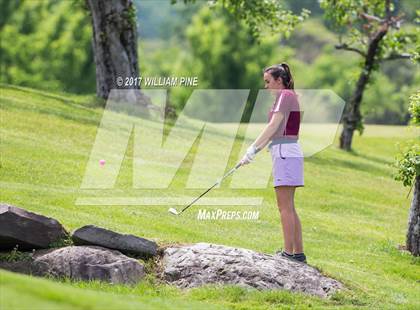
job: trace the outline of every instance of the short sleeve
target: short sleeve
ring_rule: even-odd
[[[273,112],[281,112],[284,114],[290,112],[292,100],[292,95],[287,91],[281,91],[280,95],[278,97],[273,109]]]

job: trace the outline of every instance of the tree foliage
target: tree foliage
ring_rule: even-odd
[[[1,64],[0,82],[47,89],[63,90],[78,93],[94,92],[95,87],[95,73],[91,42],[91,28],[88,17],[80,1],[56,1],[52,0],[38,1],[16,1],[1,0],[0,4],[2,8],[0,12],[1,42],[0,52]]]
[[[137,10],[137,21],[140,32],[140,65],[142,76],[199,76],[199,88],[262,88],[261,69],[270,64],[286,61],[290,63],[297,87],[304,88],[329,88],[348,101],[358,73],[358,54],[341,53],[333,48],[336,38],[332,31],[324,27],[321,20],[312,17],[298,26],[288,40],[275,33],[261,33],[259,46],[253,36],[246,21],[238,18],[220,4],[209,8],[207,2],[197,1],[195,5],[178,0],[178,5],[170,5],[170,1],[150,1],[136,0]],[[1,65],[1,82],[53,90],[62,90],[78,93],[95,92],[95,71],[91,43],[91,27],[87,10],[82,7],[84,0],[58,1],[54,0],[36,1],[15,1],[1,0],[0,23],[2,43],[0,47]],[[409,62],[384,62],[381,70],[377,71],[364,96],[362,110],[366,122],[397,124],[407,124],[409,117],[407,96],[415,91],[415,85],[420,83],[420,72]],[[170,91],[172,104],[179,112],[191,92],[191,88],[174,87]],[[284,6],[298,12],[306,5],[289,0]],[[213,46],[212,41],[219,42],[217,46]]]
[[[393,2],[389,0],[321,0],[321,6],[325,11],[325,17],[339,33],[339,43],[335,48],[355,52],[362,56],[366,56],[369,51],[366,50],[374,37],[382,28],[387,27],[388,30],[379,45],[379,51],[376,56],[374,69],[377,69],[381,61],[399,59],[410,58],[415,59],[419,48],[418,44],[420,37],[420,31],[418,27],[407,26],[403,27],[404,17],[404,13],[398,13]],[[412,21],[418,24],[418,17]],[[389,9],[385,8],[387,3],[389,3]]]
[[[404,186],[412,186],[413,182],[416,177],[420,175],[420,145],[418,139],[418,137],[413,143],[400,153],[395,164],[397,169],[397,173],[394,179],[401,181]],[[411,116],[411,122],[416,128],[420,128],[420,89],[416,93],[410,96],[410,100],[409,109]]]
[[[420,90],[418,90],[415,94],[411,95],[410,98],[409,111],[411,116],[411,120],[412,124],[416,126],[420,126]]]
[[[347,151],[351,150],[353,134],[355,130],[363,133],[363,118],[360,107],[363,100],[364,91],[371,81],[371,75],[378,70],[381,62],[388,60],[415,58],[415,52],[418,46],[420,33],[418,28],[402,28],[403,15],[398,12],[392,0],[321,0],[321,6],[325,11],[325,16],[340,33],[339,42],[335,48],[357,53],[362,57],[360,67],[360,74],[353,93],[350,99],[347,103],[343,117],[343,128],[340,138],[340,148]]]
[[[216,7],[220,6],[234,16],[236,19],[245,21],[249,28],[251,33],[255,38],[259,37],[261,33],[268,29],[272,32],[281,33],[286,37],[290,36],[291,32],[297,25],[308,17],[310,13],[310,11],[304,8],[299,15],[295,15],[292,11],[285,9],[280,1],[274,0],[267,0],[263,1],[259,0],[208,0],[210,7]],[[184,3],[195,3],[197,0],[184,0]],[[172,4],[180,0],[171,0]]]

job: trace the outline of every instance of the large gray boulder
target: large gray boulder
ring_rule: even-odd
[[[205,243],[199,243],[193,245],[165,248],[163,255],[163,275],[166,281],[182,288],[189,288],[209,284],[231,284],[249,288],[266,289],[283,289],[307,293],[323,297],[327,297],[342,288],[342,284],[335,280],[324,276],[316,269],[305,264],[289,260],[278,255],[270,255],[258,253],[250,250]]]
[[[56,220],[51,218],[36,214],[14,206],[5,204],[0,204],[0,251],[11,250],[17,245],[19,250],[24,250],[48,248],[50,244],[57,242],[68,235],[62,225]]]
[[[96,245],[117,250],[128,255],[135,255],[142,258],[149,258],[156,255],[158,246],[155,242],[139,237],[132,235],[121,234],[116,232],[92,225],[86,225],[74,231],[72,237],[74,244],[79,245]]]
[[[130,258],[115,250],[111,250],[96,246],[69,246],[62,248],[38,251],[34,254],[31,266],[31,274],[39,276],[50,276],[60,278],[68,278],[78,280],[96,280],[114,283],[136,283],[143,278],[145,274],[144,267],[137,260]]]

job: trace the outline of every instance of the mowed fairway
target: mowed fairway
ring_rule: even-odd
[[[305,250],[310,264],[344,283],[348,289],[328,300],[283,291],[273,292],[248,291],[237,287],[207,287],[184,291],[162,284],[151,276],[135,287],[96,283],[45,280],[1,271],[0,309],[124,309],[225,308],[248,309],[325,307],[350,307],[420,309],[420,261],[397,249],[399,245],[404,244],[410,198],[406,198],[408,190],[392,178],[394,171],[391,166],[397,149],[395,144],[414,137],[415,133],[405,127],[367,125],[364,136],[355,135],[354,152],[346,153],[336,147],[337,143],[305,161],[305,188],[297,190],[296,206],[302,221]],[[80,188],[104,109],[95,106],[91,97],[49,93],[3,85],[0,89],[1,125],[1,201],[58,219],[69,230],[90,224],[153,239],[160,244],[206,242],[246,248],[273,254],[282,244],[279,215],[271,182],[263,189],[230,189],[229,180],[221,187],[210,193],[208,197],[263,197],[259,220],[237,221],[221,220],[197,221],[197,209],[205,206],[194,207],[180,217],[173,217],[167,213],[168,206],[77,206],[75,201],[86,194]],[[131,183],[132,169],[132,141],[130,141],[115,188],[107,192],[107,196],[136,195]],[[193,160],[194,148],[184,161],[169,189],[148,191],[148,195],[169,196],[173,194],[186,194],[183,188]],[[227,168],[231,167],[240,156],[243,140],[237,139]],[[257,210],[241,206],[228,206],[224,210]],[[198,195],[202,190],[189,190],[188,195]],[[101,191],[91,190],[90,195],[104,195]]]

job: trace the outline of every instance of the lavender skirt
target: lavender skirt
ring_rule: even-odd
[[[304,168],[303,153],[300,146],[297,142],[292,143],[284,143],[274,144],[270,146],[271,155],[272,159],[273,167],[272,174],[273,172],[273,183],[274,187],[281,186],[304,186],[304,182],[303,169]]]

